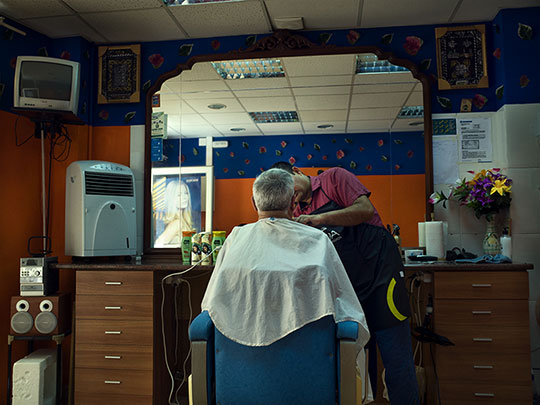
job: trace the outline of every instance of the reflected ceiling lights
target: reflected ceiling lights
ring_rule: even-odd
[[[280,59],[251,59],[249,60],[236,60],[232,61],[210,62],[219,75],[224,79],[229,80],[234,79],[257,78],[285,77],[284,69]]]
[[[424,116],[424,107],[422,106],[404,106],[400,111],[397,117],[398,119],[415,118],[420,118]]]
[[[249,112],[249,114],[255,123],[274,123],[295,122],[299,121],[297,111],[278,111],[276,112]]]
[[[335,126],[331,124],[320,124],[322,125],[318,125],[317,128],[322,129],[327,129],[332,128]]]
[[[408,72],[409,70],[404,67],[391,64],[388,60],[379,60],[376,54],[362,54],[356,56],[356,74],[364,74],[385,73]]]
[[[196,4],[207,3],[224,2],[241,1],[239,0],[163,0],[163,3],[167,6],[176,6],[185,5]]]
[[[214,104],[211,104],[207,106],[209,109],[218,110],[226,108],[226,105],[218,103]]]
[[[237,132],[241,132],[246,130],[247,129],[243,128],[237,127],[239,128],[230,128],[230,131]]]

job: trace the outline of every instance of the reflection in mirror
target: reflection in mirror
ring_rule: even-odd
[[[179,168],[185,169],[194,164],[184,157],[188,156],[199,165],[215,166],[218,175],[242,172],[233,169],[230,157],[234,155],[233,141],[242,139],[244,148],[250,148],[251,159],[259,161],[250,167],[253,173],[245,173],[245,177],[255,177],[258,171],[279,160],[289,160],[289,154],[280,155],[266,146],[284,139],[297,139],[304,149],[296,152],[296,165],[304,168],[342,166],[358,175],[373,193],[371,199],[386,223],[398,223],[402,230],[411,230],[405,238],[410,246],[415,246],[416,222],[424,220],[425,208],[423,88],[407,69],[377,59],[375,54],[300,56],[274,59],[213,62],[202,62],[163,83],[159,92],[154,95],[152,113],[152,202],[153,218],[152,247],[177,247],[182,231],[192,228],[197,230],[207,220],[204,210],[198,211],[191,195],[191,215],[182,216],[189,206],[181,197],[183,183]],[[194,138],[210,138],[214,140],[225,139],[232,141],[230,149],[193,158],[194,150],[200,149]],[[396,179],[400,169],[421,178],[414,180],[418,188],[410,191],[410,185]],[[308,152],[314,141],[324,150],[319,154]],[[168,187],[175,189],[172,203],[168,200]],[[338,143],[345,139],[348,149],[340,148]],[[173,242],[167,242],[170,225]],[[338,156],[345,149],[348,157]],[[177,213],[167,213],[169,207]],[[270,139],[267,135],[280,135]],[[285,153],[294,150],[292,145]],[[192,222],[195,217],[201,222]],[[400,155],[408,155],[408,160]]]

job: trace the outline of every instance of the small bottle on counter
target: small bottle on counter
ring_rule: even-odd
[[[213,255],[213,263],[216,264],[219,251],[225,240],[226,236],[226,231],[213,231],[212,242],[213,252],[212,257]]]
[[[500,239],[501,247],[501,254],[511,259],[512,257],[512,243],[508,228],[505,228],[502,233],[502,235]]]

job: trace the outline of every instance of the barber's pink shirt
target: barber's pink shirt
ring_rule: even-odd
[[[310,214],[327,203],[332,200],[342,207],[349,207],[359,197],[363,195],[369,197],[371,193],[353,174],[346,170],[341,168],[332,168],[325,171],[315,178],[310,175],[312,191],[312,202],[302,209],[299,204],[294,211],[294,216],[298,216],[304,214]],[[382,221],[376,209],[375,209],[373,218],[367,223],[383,227]],[[321,186],[324,191],[321,190]]]

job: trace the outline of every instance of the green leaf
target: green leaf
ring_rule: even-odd
[[[437,96],[436,98],[439,105],[445,109],[450,110],[452,109],[452,103],[450,99],[445,97]]]
[[[152,82],[151,80],[147,80],[143,85],[143,91],[147,91],[151,86]]]
[[[255,44],[257,37],[256,35],[250,35],[252,36],[248,36],[245,41],[245,45],[246,47],[250,47]]]
[[[389,45],[392,42],[394,34],[393,33],[389,33],[384,35],[381,37],[381,43],[385,45]]]
[[[495,92],[496,95],[499,100],[503,98],[504,94],[504,85],[498,86]]]
[[[126,113],[124,117],[124,122],[127,123],[131,121],[134,117],[136,114],[135,110],[130,112]]]
[[[193,46],[193,44],[184,44],[180,46],[178,54],[180,55],[178,56],[188,56],[191,54]]]
[[[531,26],[520,23],[518,25],[518,35],[520,39],[525,40],[532,40],[533,34],[533,29]]]
[[[425,71],[430,69],[432,59],[425,59],[421,61],[419,66],[420,70],[424,70]]]

